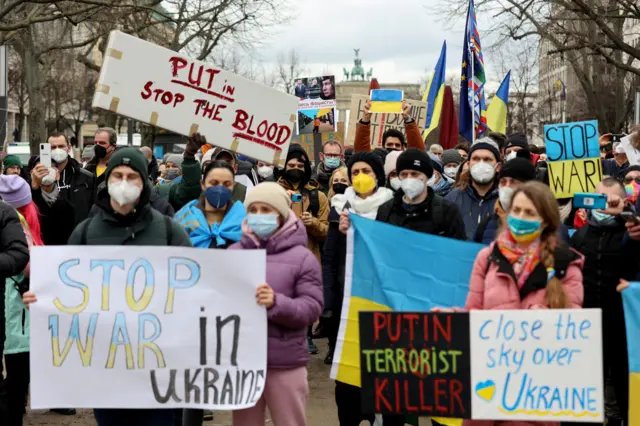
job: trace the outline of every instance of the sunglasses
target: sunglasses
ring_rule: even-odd
[[[640,177],[633,178],[631,177],[625,177],[624,179],[624,183],[627,184],[632,183],[630,182],[634,181],[639,184],[640,184]]]

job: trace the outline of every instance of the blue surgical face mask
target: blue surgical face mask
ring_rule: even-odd
[[[247,214],[247,224],[252,231],[259,237],[264,239],[272,235],[279,227],[277,214]]]
[[[593,218],[599,225],[606,226],[612,226],[616,224],[616,217],[612,215],[595,210],[591,210],[591,214]]]
[[[530,220],[518,218],[511,215],[509,215],[507,221],[508,227],[511,234],[516,241],[521,243],[525,243],[533,241],[540,236],[542,229],[541,230],[542,221],[538,220]]]
[[[205,193],[205,197],[209,205],[214,208],[219,209],[224,207],[231,201],[232,195],[232,191],[228,188],[221,185],[217,185],[206,188]]]
[[[339,167],[340,165],[340,159],[338,158],[325,158],[324,163],[326,168],[331,169],[335,169]]]

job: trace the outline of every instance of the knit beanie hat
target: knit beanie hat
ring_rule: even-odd
[[[431,158],[426,152],[415,148],[409,148],[400,155],[397,161],[396,171],[399,175],[404,170],[412,170],[424,173],[427,178],[432,178],[434,170]]]
[[[105,172],[105,181],[107,181],[114,168],[124,165],[129,167],[141,175],[143,182],[146,182],[148,178],[148,163],[145,155],[136,148],[123,148],[115,151],[109,160],[107,165],[107,169]],[[172,161],[170,158],[168,161]]]
[[[385,175],[384,166],[379,156],[371,152],[355,152],[351,157],[349,161],[348,168],[349,181],[353,182],[351,170],[353,165],[358,162],[364,162],[370,165],[376,177],[378,187],[384,187],[386,183],[386,179]]]
[[[531,162],[531,161],[521,157],[517,157],[504,163],[499,173],[499,178],[509,177],[517,180],[521,182],[525,182],[534,180],[536,176],[535,166]]]
[[[7,155],[3,160],[3,166],[5,171],[8,168],[13,166],[17,166],[22,167],[22,165],[21,161],[19,157],[15,155]]]
[[[16,209],[26,206],[32,201],[30,186],[23,178],[17,175],[0,175],[0,198]]]
[[[455,149],[444,150],[442,156],[442,160],[443,166],[448,164],[451,163],[456,163],[454,164],[459,165],[462,163],[463,159],[459,152]]]
[[[403,151],[393,151],[388,154],[386,158],[385,157],[384,170],[385,176],[389,177],[389,175],[392,171],[396,170],[397,160],[400,155]]]
[[[501,156],[498,147],[497,143],[492,139],[488,137],[484,137],[477,140],[471,147],[468,153],[468,157],[470,160],[472,155],[475,150],[483,149],[491,151],[495,158],[497,162],[501,162]]]
[[[183,160],[183,156],[179,154],[171,154],[167,157],[166,162],[170,162],[175,163],[180,169],[182,166]]]
[[[504,149],[506,150],[512,147],[519,147],[524,149],[528,149],[529,147],[526,135],[519,133],[515,133],[510,135],[507,139]]]
[[[247,193],[244,203],[245,207],[248,209],[250,205],[256,202],[260,202],[269,205],[278,211],[286,221],[289,217],[291,206],[291,200],[288,194],[280,184],[273,182],[263,182],[254,187],[252,190]]]

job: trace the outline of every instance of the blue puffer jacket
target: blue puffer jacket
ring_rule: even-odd
[[[468,240],[473,240],[475,235],[476,229],[482,218],[493,214],[495,204],[498,199],[498,190],[497,186],[488,192],[484,197],[480,197],[471,185],[465,189],[456,188],[451,191],[444,199],[456,205],[462,215]]]

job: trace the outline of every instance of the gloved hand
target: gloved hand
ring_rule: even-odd
[[[207,143],[206,138],[199,133],[194,133],[188,138],[188,142],[185,148],[184,155],[183,153],[184,158],[194,159],[195,155],[201,147]]]

